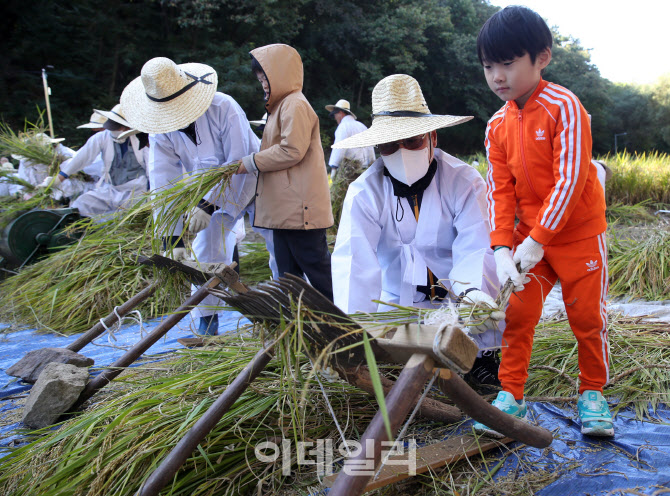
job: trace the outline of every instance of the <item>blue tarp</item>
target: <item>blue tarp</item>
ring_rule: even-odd
[[[494,478],[516,473],[522,474],[530,468],[557,472],[561,477],[535,494],[545,496],[590,495],[658,494],[665,488],[670,488],[670,408],[664,407],[654,412],[655,422],[636,421],[632,412],[624,411],[617,416],[615,424],[616,434],[614,439],[600,440],[581,435],[579,422],[574,408],[563,408],[550,404],[535,403],[530,405],[530,414],[542,426],[553,432],[555,441],[545,450],[524,447],[509,456]],[[64,347],[78,336],[63,337],[27,330],[0,335],[0,416],[16,407],[15,401],[6,397],[24,393],[31,388],[6,375],[4,371],[28,351],[44,347]],[[185,318],[181,328],[175,328],[149,350],[150,358],[160,359],[160,354],[182,346],[175,340],[192,335]],[[104,367],[120,357],[124,351],[112,348],[89,345],[81,351],[96,361],[95,367]],[[117,345],[132,345],[140,338],[138,325],[126,325],[115,333]],[[225,312],[220,315],[220,333],[237,328],[241,317],[238,312]],[[7,446],[20,440],[19,423],[0,428],[5,438],[0,441],[0,447]],[[155,320],[144,324],[148,330],[153,329],[160,321]],[[500,457],[505,456],[506,450],[501,450]]]

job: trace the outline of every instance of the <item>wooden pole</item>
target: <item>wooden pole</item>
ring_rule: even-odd
[[[177,444],[163,461],[142,486],[139,492],[140,496],[153,496],[158,495],[161,489],[172,480],[175,474],[200,443],[215,426],[220,419],[233,405],[250,384],[262,371],[272,358],[274,351],[270,348],[262,348],[252,360],[225,390],[203,415]]]
[[[438,382],[439,386],[465,414],[504,435],[533,447],[544,448],[550,445],[553,440],[552,433],[543,428],[532,425],[499,410],[484,400],[473,390],[455,373],[447,369],[442,369]]]
[[[69,411],[74,411],[99,390],[110,382],[137,359],[147,350],[173,327],[189,312],[203,300],[208,294],[208,290],[220,284],[221,280],[216,276],[211,278],[191,296],[173,313],[168,316],[162,323],[146,336],[137,343],[121,357],[113,363],[105,370],[88,383],[75,404]]]
[[[42,77],[45,96],[46,107],[47,111],[48,121],[51,138],[55,138],[50,105],[50,89],[48,85],[46,69],[44,67],[42,70]]]
[[[69,344],[66,348],[74,352],[80,351],[81,349],[103,333],[107,328],[115,324],[118,320],[118,316],[123,317],[139,304],[154,294],[157,288],[157,282],[153,281],[150,285],[118,307],[113,311],[101,322],[96,323],[93,327],[73,342]]]
[[[341,471],[329,493],[329,496],[356,496],[363,493],[369,480],[374,474],[374,470],[381,460],[382,450],[382,442],[389,440],[381,412],[378,411],[363,435],[360,441],[362,447],[360,453],[352,459],[352,466],[356,466],[363,474],[348,474],[345,469]],[[403,369],[396,382],[386,398],[386,404],[392,433],[396,433],[420,395],[423,386],[433,373],[434,361],[426,355],[420,354],[414,354],[409,360]],[[372,468],[364,465],[366,460],[372,460]],[[369,443],[373,449],[373,453],[368,453],[367,447]]]

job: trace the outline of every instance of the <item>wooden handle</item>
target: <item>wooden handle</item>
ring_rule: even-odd
[[[395,434],[418,398],[425,383],[433,373],[434,360],[423,354],[415,354],[409,360],[386,398],[386,405],[391,428],[391,432]],[[363,493],[372,474],[368,468],[363,469],[364,460],[372,460],[372,470],[377,467],[381,459],[382,451],[382,442],[389,440],[381,412],[378,411],[363,435],[360,441],[362,448],[359,454],[353,460],[359,464],[355,465],[367,473],[361,475],[355,474],[346,474],[345,469],[341,471],[329,493],[329,496],[355,496]],[[373,447],[373,453],[367,453],[368,439]]]
[[[499,410],[487,402],[466,384],[461,377],[451,371],[443,370],[438,381],[439,386],[454,402],[461,410],[475,420],[506,436],[536,448],[544,448],[550,445],[553,440],[551,433],[546,429],[532,425]]]
[[[150,285],[118,307],[107,316],[103,321],[97,323],[90,329],[76,340],[65,347],[74,352],[78,352],[97,337],[104,333],[107,328],[115,324],[118,320],[118,316],[122,317],[128,313],[138,305],[154,294],[159,284],[154,280]]]
[[[153,496],[158,495],[161,489],[172,480],[175,474],[200,443],[252,382],[262,371],[272,358],[273,352],[271,348],[264,348],[258,352],[252,360],[224,391],[205,413],[193,426],[172,450],[159,466],[150,476],[140,489],[139,496]]]
[[[122,372],[127,367],[135,361],[147,350],[179,322],[189,312],[203,300],[208,294],[208,289],[221,283],[219,278],[215,276],[211,278],[191,296],[173,313],[163,320],[161,324],[137,343],[129,350],[105,370],[88,383],[75,404],[69,411],[75,411],[88,399]]]

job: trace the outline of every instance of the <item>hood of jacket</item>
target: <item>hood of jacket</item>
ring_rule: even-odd
[[[301,58],[297,51],[291,46],[283,44],[273,44],[254,49],[250,53],[258,62],[263,69],[268,80],[270,91],[270,95],[268,100],[265,105],[268,113],[271,113],[277,105],[285,96],[296,91],[302,91],[303,83],[303,67]]]

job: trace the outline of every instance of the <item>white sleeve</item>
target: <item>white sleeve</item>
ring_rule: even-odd
[[[182,166],[181,161],[175,152],[171,142],[166,135],[149,135],[149,142],[150,140],[148,171],[151,191],[159,190],[168,187],[182,178]],[[172,233],[161,233],[164,235],[179,235],[183,229],[183,222],[179,220]],[[154,209],[154,219],[161,210]],[[172,205],[167,205],[162,208],[169,209]]]
[[[82,170],[87,166],[93,163],[103,150],[103,142],[105,138],[105,131],[92,135],[80,149],[75,154],[72,158],[63,162],[60,166],[60,170],[69,176]]]
[[[368,195],[356,188],[350,188],[344,201],[334,252],[331,259],[334,303],[346,313],[363,312],[377,312],[378,304],[372,301],[381,297],[382,285],[382,272],[377,256],[377,248],[381,234],[382,227],[379,222],[380,214]]]
[[[259,150],[259,140],[253,132],[243,110],[232,98],[228,98],[218,110],[224,115],[217,115],[223,124],[219,132],[224,154],[223,166],[239,160]],[[256,182],[256,177],[251,174],[233,176],[229,188],[224,192],[223,197],[218,203],[224,202],[223,211],[235,220],[252,200],[255,194]],[[220,196],[220,188],[216,187],[205,196],[205,200],[215,204]]]
[[[453,225],[456,233],[452,246],[453,265],[448,278],[452,281],[452,290],[457,296],[469,288],[484,289],[493,285],[497,284],[497,280],[488,285],[485,276],[489,278],[495,277],[495,272],[491,273],[487,268],[488,264],[487,259],[492,257],[490,250],[490,237],[486,214],[486,186],[482,178],[477,174],[459,174],[459,178],[449,189],[452,193],[448,199],[452,204],[452,211],[454,215]]]
[[[339,167],[341,163],[345,156],[346,149],[331,149],[331,154],[329,159],[329,163],[330,167]],[[335,138],[334,145],[345,138],[345,132],[342,125],[338,125],[335,132]]]

